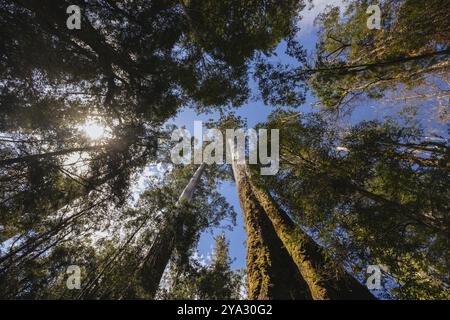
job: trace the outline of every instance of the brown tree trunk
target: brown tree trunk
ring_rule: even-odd
[[[140,269],[140,273],[144,287],[149,296],[153,299],[158,289],[165,269],[172,255],[175,245],[175,234],[173,229],[169,226],[159,230],[144,260]]]
[[[143,284],[148,294],[153,298],[157,291],[165,269],[171,257],[175,247],[177,224],[182,223],[182,213],[177,211],[173,216],[172,219],[168,219],[163,227],[159,231],[139,269],[144,283]],[[178,209],[182,210],[182,206],[187,203],[191,203],[193,199],[193,195],[207,164],[203,163],[199,167],[194,174],[179,197],[177,204]]]
[[[357,281],[340,266],[334,265],[321,247],[317,245],[315,241],[293,222],[289,216],[280,208],[268,192],[254,182],[250,181],[253,192],[269,218],[276,232],[292,258],[309,287],[312,296],[314,300],[333,299],[375,299],[368,289]]]

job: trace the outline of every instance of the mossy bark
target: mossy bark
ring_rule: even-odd
[[[240,203],[243,213],[247,235],[247,274],[248,298],[252,300],[283,299],[312,299],[306,284],[296,266],[276,234],[274,229],[270,221],[252,191],[251,185],[248,178],[245,174],[243,166],[234,163],[233,166]]]
[[[251,187],[255,196],[269,218],[276,232],[292,258],[309,287],[312,296],[314,300],[335,299],[375,299],[368,289],[357,281],[340,266],[333,263],[330,258],[320,246],[298,226],[294,223],[291,219],[278,205],[267,191],[257,184],[250,180]]]

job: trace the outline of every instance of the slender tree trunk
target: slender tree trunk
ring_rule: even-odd
[[[247,272],[248,298],[252,300],[283,299],[311,299],[307,285],[282,243],[276,234],[274,229],[251,189],[251,185],[245,171],[245,164],[239,164],[234,156],[232,166],[241,207],[243,214],[247,236]]]
[[[32,239],[27,239],[20,245],[16,248],[11,248],[10,252],[5,252],[4,255],[0,256],[0,266],[7,260],[19,253],[25,249],[32,247],[32,250],[23,254],[18,258],[23,258],[42,243],[46,241],[48,236],[51,237],[67,227],[75,220],[89,212],[94,206],[89,206],[89,209],[83,209],[81,214],[75,214],[58,222],[55,227],[31,238]],[[127,165],[124,165],[115,172],[109,173],[102,177],[95,177],[95,179],[89,180],[85,186],[86,191],[80,194],[75,194],[68,198],[64,199],[64,203],[57,204],[54,209],[54,213],[66,206],[87,195],[91,191],[95,190],[115,177],[122,167],[123,168]],[[67,149],[64,151],[68,153],[73,152],[73,149]],[[131,166],[137,162],[135,160],[130,162]],[[32,155],[32,157],[37,156],[43,156],[41,155]],[[83,151],[88,151],[85,147]],[[48,154],[44,154],[44,156],[48,156]]]
[[[0,257],[0,266],[8,260],[13,259],[13,260],[10,264],[14,263],[15,261],[24,259],[28,255],[37,249],[42,244],[49,240],[60,232],[66,229],[75,220],[83,216],[84,216],[97,206],[105,202],[108,198],[104,199],[101,199],[69,217],[62,220],[56,224],[53,228],[42,233],[30,239],[28,239],[22,244],[17,247],[19,248],[11,248],[9,252]],[[0,274],[2,273],[4,269],[0,269]],[[19,252],[20,256],[16,257]],[[8,269],[8,266],[4,267]]]
[[[188,184],[182,192],[177,203],[178,207],[184,201],[188,202],[186,203],[191,203],[193,199],[193,195],[196,188],[198,184],[206,166],[206,164],[202,163],[196,171],[193,176],[190,180]]]
[[[169,219],[158,233],[152,245],[139,269],[143,279],[145,288],[151,297],[155,295],[165,269],[172,255],[175,246],[176,230],[176,224],[181,223],[182,217],[182,213],[177,210],[171,219]],[[182,192],[176,204],[178,209],[182,210],[182,206],[192,202],[195,189],[198,185],[205,168],[206,164],[202,163],[198,168]]]
[[[432,58],[436,56],[446,56],[450,54],[450,49],[446,48],[447,49],[425,53],[420,55],[399,57],[394,59],[378,61],[369,63],[359,64],[353,64],[342,66],[329,67],[317,68],[313,68],[302,70],[301,69],[297,78],[301,79],[299,75],[303,76],[305,74],[312,74],[322,72],[329,72],[334,71],[341,74],[345,74],[356,73],[370,69],[374,69],[374,68],[393,65],[406,62],[415,61],[423,59]]]
[[[376,299],[366,287],[362,285],[340,266],[333,265],[323,249],[297,225],[289,217],[276,203],[269,193],[252,181],[250,181],[253,192],[261,205],[264,209],[273,225],[274,229],[289,253],[309,287],[312,296],[314,300],[333,299]]]

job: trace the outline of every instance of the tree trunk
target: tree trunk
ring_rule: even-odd
[[[202,163],[196,171],[190,180],[188,184],[182,192],[177,203],[178,207],[181,203],[181,202],[185,201],[188,203],[192,202],[194,192],[198,184],[206,166],[206,164]]]
[[[176,228],[173,222],[178,223],[176,222],[183,218],[179,216],[183,213],[177,210],[171,219],[168,219],[163,227],[159,231],[140,268],[140,272],[144,281],[144,286],[148,294],[153,298],[158,288],[165,269],[172,255],[175,246]],[[178,209],[182,209],[183,204],[191,203],[193,199],[193,195],[207,164],[202,163],[196,171],[182,192],[178,200],[176,205]]]
[[[143,286],[148,294],[153,299],[159,287],[160,282],[167,265],[169,261],[175,246],[175,237],[174,228],[171,226],[164,226],[157,234],[141,266],[139,271],[142,281]]]
[[[312,296],[314,300],[333,299],[375,299],[368,289],[357,281],[340,266],[334,265],[322,248],[298,226],[294,223],[288,215],[280,208],[268,192],[254,182],[250,181],[252,189],[256,197],[268,216],[276,232],[292,258],[309,287]]]
[[[300,274],[297,268],[280,240],[277,236],[274,229],[261,206],[252,191],[250,182],[246,173],[244,164],[238,164],[234,155],[232,166],[241,207],[243,214],[247,236],[247,272],[248,298],[252,300],[283,299],[312,299],[305,281]]]

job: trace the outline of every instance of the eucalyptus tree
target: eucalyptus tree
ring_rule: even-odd
[[[256,300],[279,299],[309,299],[311,296],[306,283],[289,254],[277,235],[263,208],[253,193],[249,178],[246,172],[245,157],[246,151],[237,146],[235,142],[246,142],[239,137],[226,135],[225,144],[226,151],[232,153],[226,156],[232,160],[229,174],[234,180],[244,220],[245,229],[247,234],[246,281],[248,299]],[[223,117],[213,125],[223,132],[231,129],[238,133],[247,124],[242,119],[232,114]]]

